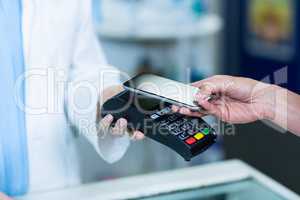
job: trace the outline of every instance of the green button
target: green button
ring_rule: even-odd
[[[205,128],[202,132],[204,135],[208,135],[210,132],[209,128]]]

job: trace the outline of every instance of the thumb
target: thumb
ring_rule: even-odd
[[[206,99],[201,98],[197,100],[198,104],[204,109],[206,114],[208,114],[213,115],[217,117],[221,117],[222,115],[222,109],[217,105],[213,103],[215,102],[210,102],[210,101]]]

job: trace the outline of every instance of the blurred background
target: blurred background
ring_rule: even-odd
[[[299,75],[300,56],[298,36],[300,13],[300,2],[295,0],[129,0],[93,0],[93,13],[95,30],[109,63],[132,75],[142,72],[154,72],[173,79],[188,83],[216,74],[241,75],[280,85],[299,93],[300,80]],[[112,165],[107,164],[97,158],[97,154],[92,149],[86,149],[89,156],[82,156],[83,161],[82,174],[86,182],[113,179],[121,177],[142,174],[191,166],[233,158],[241,159],[300,194],[300,139],[288,133],[282,133],[261,122],[251,124],[235,126],[234,135],[224,135],[226,124],[219,123],[218,132],[223,135],[215,146],[188,163],[167,148],[147,139],[145,141],[133,143],[126,155],[120,162]],[[96,177],[89,177],[84,173],[89,165],[94,165]],[[212,117],[207,119],[218,122]]]

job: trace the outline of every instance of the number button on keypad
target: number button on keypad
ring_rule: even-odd
[[[172,134],[176,136],[182,133],[182,130],[178,128],[177,128],[173,130],[172,133]]]
[[[188,138],[189,137],[191,136],[186,132],[184,132],[180,134],[179,137],[181,140],[184,140]]]

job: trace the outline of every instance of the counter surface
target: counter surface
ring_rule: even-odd
[[[131,177],[80,186],[81,187],[68,188],[57,191],[53,191],[39,194],[32,194],[18,199],[21,200],[54,200],[69,200],[78,199],[82,200],[125,199],[130,199],[153,196],[187,190],[196,189],[229,183],[241,181],[248,179],[253,179],[266,188],[284,199],[300,199],[300,197],[280,184],[269,178],[241,161],[234,160],[206,165],[158,173],[146,175]]]

